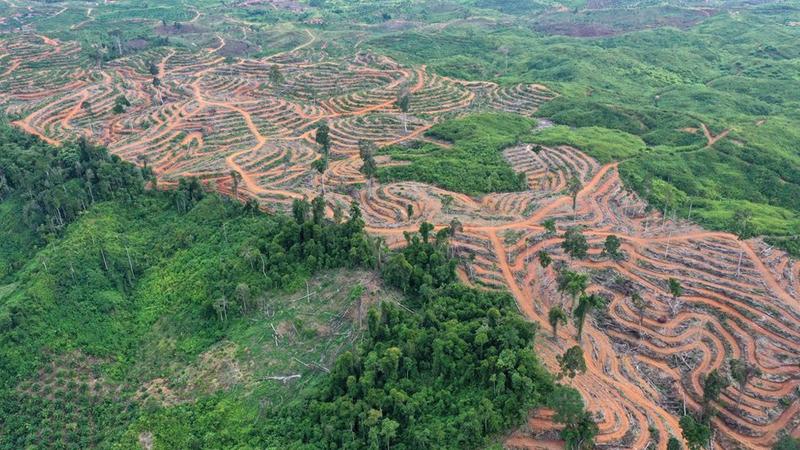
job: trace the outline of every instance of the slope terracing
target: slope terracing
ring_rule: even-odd
[[[22,35],[0,42],[0,53],[8,63],[0,81],[0,96],[5,112],[18,118],[16,125],[54,144],[83,135],[108,146],[113,152],[132,162],[147,162],[167,185],[181,177],[195,176],[224,190],[229,188],[231,170],[241,173],[240,192],[272,207],[300,197],[317,195],[322,179],[311,170],[311,162],[320,157],[313,137],[320,121],[328,121],[333,144],[330,176],[355,185],[365,181],[352,166],[352,158],[357,157],[359,141],[368,140],[380,146],[414,139],[444,117],[481,109],[502,110],[532,115],[539,104],[555,94],[537,85],[502,88],[490,83],[469,83],[429,74],[424,68],[406,68],[385,57],[361,53],[349,59],[324,59],[312,46],[317,38],[309,31],[309,40],[290,51],[260,59],[240,59],[234,62],[218,55],[219,38],[210,44],[218,46],[194,52],[179,48],[155,48],[102,65],[87,60],[75,43],[64,43],[36,35]],[[401,90],[409,90],[412,99],[408,114],[402,114],[395,104]],[[115,100],[122,95],[132,104],[122,112],[114,112]],[[270,78],[275,67],[280,74],[280,82]]]
[[[411,182],[374,187],[369,194],[361,192],[361,200],[371,231],[386,236],[388,243],[401,244],[403,231],[413,230],[422,219],[444,227],[454,218],[463,223],[463,231],[457,234],[452,245],[463,262],[459,270],[465,282],[490,288],[508,288],[517,298],[521,312],[548,331],[547,312],[554,304],[571,305],[556,289],[556,267],[561,264],[590,275],[590,291],[608,298],[608,308],[588,325],[581,343],[590,369],[574,381],[600,422],[599,444],[604,448],[665,448],[669,436],[681,436],[678,419],[685,409],[699,411],[703,377],[715,368],[727,372],[730,360],[743,358],[763,371],[741,391],[734,383],[722,393],[714,438],[721,448],[767,449],[780,431],[799,432],[800,406],[797,400],[800,383],[800,266],[783,253],[769,248],[759,240],[741,241],[728,233],[710,232],[647,210],[646,204],[624,188],[614,164],[601,166],[579,151],[569,147],[545,148],[537,154],[528,145],[506,150],[507,160],[529,175],[530,191],[488,195],[478,200]],[[549,411],[537,411],[530,417],[528,426],[509,437],[506,443],[511,448],[560,448]],[[584,227],[591,249],[587,260],[572,260],[561,250],[561,237],[547,233],[540,223],[549,218],[555,219],[560,232],[575,225]],[[555,357],[577,343],[572,326],[560,329],[557,341],[544,331],[538,341],[539,352],[553,371],[558,369]],[[604,240],[610,233],[620,237],[625,258],[616,261],[600,255]],[[573,213],[571,199],[561,190],[573,174],[584,183]],[[638,292],[651,303],[641,319],[631,300],[631,293]],[[670,296],[667,279],[676,278],[686,290],[677,300]],[[543,270],[537,256],[540,251],[548,252],[556,262]],[[408,219],[401,209],[410,202],[418,214]],[[446,208],[441,205],[444,195],[452,196]]]
[[[648,211],[645,204],[622,186],[615,164],[603,166],[571,147],[544,148],[536,154],[529,145],[506,149],[503,155],[516,171],[526,173],[530,190],[473,197],[415,182],[365,183],[358,154],[359,140],[369,140],[378,146],[420,139],[429,127],[447,118],[478,110],[500,110],[530,115],[554,94],[541,85],[498,86],[492,83],[460,81],[432,74],[423,67],[406,68],[387,58],[365,53],[334,61],[315,52],[316,38],[309,31],[309,40],[292,50],[268,58],[228,62],[216,53],[223,44],[196,52],[162,47],[99,66],[85,58],[77,45],[30,34],[0,41],[0,105],[22,128],[55,144],[83,135],[104,144],[127,161],[150,164],[166,186],[185,176],[195,176],[223,191],[232,192],[231,171],[240,173],[239,194],[259,200],[266,208],[284,208],[292,199],[317,196],[325,182],[329,204],[358,200],[370,231],[385,237],[390,246],[402,243],[402,232],[416,230],[423,219],[441,227],[458,218],[464,229],[453,238],[454,250],[462,262],[459,272],[466,283],[491,289],[509,289],[517,299],[521,312],[547,329],[547,310],[556,303],[570,304],[556,291],[555,268],[542,269],[536,256],[544,249],[560,264],[591,274],[591,290],[609,298],[608,311],[588,323],[582,343],[590,370],[573,381],[599,419],[601,447],[610,448],[665,448],[670,435],[681,436],[677,421],[684,408],[697,409],[702,395],[701,378],[714,368],[726,368],[730,359],[744,357],[763,372],[748,384],[740,402],[738,386],[725,389],[716,424],[716,440],[722,448],[767,449],[781,430],[798,432],[800,371],[800,264],[757,240],[741,241],[732,235],[707,231]],[[518,448],[559,448],[548,410],[533,413],[527,426],[507,439],[507,446]],[[540,224],[547,218],[556,219],[559,230],[582,224],[592,248],[587,260],[570,260],[560,249],[560,238],[548,234]],[[556,356],[576,343],[573,327],[562,327],[557,341],[541,333],[537,350],[553,370]],[[327,120],[333,141],[330,168],[321,176],[311,166],[320,156],[313,137],[319,122]],[[621,237],[625,259],[613,260],[600,256],[601,243],[609,233]],[[575,212],[564,190],[573,174],[583,181]],[[402,88],[413,94],[409,114],[403,115],[394,104]],[[629,297],[636,290],[651,304],[641,320]],[[669,295],[665,281],[672,276],[686,288],[678,302]],[[132,104],[122,114],[112,111],[120,94]],[[284,81],[270,81],[272,66],[277,67]],[[401,163],[378,157],[379,165]],[[152,66],[160,83],[153,84]]]

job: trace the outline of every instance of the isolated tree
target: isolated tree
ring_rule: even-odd
[[[450,221],[449,228],[449,233],[451,237],[453,237],[458,233],[463,231],[463,226],[461,222],[456,218],[454,218]]]
[[[615,260],[621,259],[622,255],[620,252],[621,242],[617,236],[613,235],[610,235],[605,238],[604,245],[601,255],[609,257]]]
[[[638,292],[631,293],[631,300],[634,306],[639,314],[639,324],[641,328],[643,322],[643,318],[645,313],[649,306],[649,302],[641,296]]]
[[[589,246],[585,237],[578,227],[572,227],[567,230],[563,236],[563,241],[561,245],[562,249],[573,259],[582,259],[587,258]]]
[[[149,158],[146,154],[138,154],[136,157],[137,162],[142,165],[143,168],[146,169],[148,168]]]
[[[689,450],[700,450],[704,448],[711,439],[711,429],[709,424],[696,420],[692,415],[686,415],[681,418],[679,423],[681,427],[683,436],[688,446]]]
[[[412,218],[414,209],[412,204],[407,204],[406,208],[407,216],[409,220]]]
[[[729,382],[727,378],[721,374],[717,369],[715,369],[708,373],[703,381],[703,416],[706,422],[709,422],[714,413],[712,403],[717,401],[722,391],[729,386]]]
[[[562,270],[559,274],[557,280],[557,289],[563,296],[564,292],[572,298],[571,310],[574,306],[575,301],[579,295],[583,294],[588,286],[588,275],[568,270]]]
[[[161,80],[159,77],[155,76],[152,81],[152,83],[158,94],[160,103],[163,105],[164,103],[160,88],[161,84]]]
[[[675,437],[674,436],[670,436],[668,440],[667,446],[667,450],[682,450],[682,445],[680,441]]]
[[[271,65],[269,73],[268,78],[273,87],[276,87],[281,85],[284,83],[285,79],[280,69],[277,65]]]
[[[668,278],[668,289],[671,295],[672,299],[670,306],[671,311],[673,315],[676,313],[680,305],[679,299],[683,292],[683,288],[681,284],[678,280],[673,278]]]
[[[573,313],[573,318],[575,322],[577,330],[577,338],[579,342],[582,340],[582,333],[586,316],[594,310],[602,308],[605,306],[605,299],[597,294],[591,294],[587,295],[585,294],[580,297],[578,304]]]
[[[369,140],[363,139],[358,141],[359,156],[363,161],[370,156],[374,156],[377,149],[375,144]]]
[[[567,188],[572,200],[573,217],[576,213],[577,197],[583,187],[581,182],[578,177],[573,175],[568,182]]]
[[[761,371],[757,366],[748,364],[747,360],[743,357],[740,359],[734,359],[730,361],[730,373],[732,378],[738,384],[739,390],[739,394],[737,398],[737,407],[739,406],[746,386],[750,379],[761,375]]]
[[[553,336],[554,339],[557,339],[557,329],[559,324],[566,325],[568,318],[567,314],[564,310],[559,304],[550,308],[548,315],[548,321],[552,328]]]
[[[404,132],[407,133],[407,114],[410,108],[411,94],[407,89],[404,89],[399,92],[396,102],[396,105],[402,113]]]
[[[377,164],[374,157],[375,145],[369,141],[359,141],[359,154],[363,162],[361,169],[361,172],[366,176],[368,185],[367,195],[370,195],[372,181],[377,175]]]
[[[558,355],[556,358],[559,364],[560,369],[559,378],[567,377],[567,378],[572,379],[579,373],[585,373],[587,368],[584,356],[584,352],[580,346],[577,345],[570,348],[562,355]]]
[[[232,185],[233,192],[233,196],[236,200],[237,199],[239,198],[238,193],[239,184],[242,179],[242,178],[241,174],[237,171],[235,170],[231,170],[230,174]]]
[[[325,193],[325,172],[328,170],[329,162],[327,154],[323,154],[319,159],[315,160],[312,164],[312,168],[318,171],[320,175],[321,185],[323,196]]]
[[[116,114],[120,114],[126,111],[124,110],[131,105],[127,98],[123,94],[115,98],[115,105],[112,111]]]
[[[550,218],[542,222],[542,226],[543,226],[548,236],[552,236],[556,234],[557,230],[556,229],[556,222],[554,219]]]
[[[376,178],[377,174],[377,165],[375,159],[370,155],[364,161],[361,169],[362,173],[366,176],[369,185],[367,189],[371,188],[372,181]]]
[[[156,77],[159,73],[160,72],[158,66],[156,66],[152,61],[149,65],[149,70],[150,74],[154,77]]]
[[[322,121],[317,127],[315,137],[315,141],[320,145],[322,149],[322,153],[326,153],[329,151],[331,142],[330,139],[330,129],[327,122]]]
[[[88,115],[90,119],[90,130],[93,136],[94,132],[94,122],[93,117],[94,115],[90,101],[86,100],[84,100],[81,104],[81,109],[85,111]]]
[[[541,267],[546,269],[552,262],[552,258],[546,251],[542,250],[538,252],[538,256]]]
[[[732,229],[740,241],[748,239],[755,235],[755,227],[752,223],[752,213],[746,209],[737,209],[733,215]],[[744,249],[744,244],[740,244],[736,275],[738,279],[740,275]]]
[[[565,424],[573,424],[577,423],[585,412],[585,404],[583,398],[579,392],[575,389],[560,385],[556,385],[552,393],[549,397],[549,406],[554,409],[553,420],[558,423]]]

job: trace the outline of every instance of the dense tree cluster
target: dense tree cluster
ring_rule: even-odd
[[[91,145],[84,140],[57,148],[44,144],[36,139],[5,126],[0,126],[0,200],[16,192],[25,200],[22,219],[33,229],[43,232],[55,232],[62,229],[93,203],[112,199],[130,202],[142,192],[144,177],[149,177],[149,172],[144,172],[132,165],[122,164],[118,157],[107,153],[105,149]]]
[[[410,294],[414,311],[387,302],[369,311],[367,336],[363,344],[353,352],[342,355],[320,391],[295,406],[290,435],[305,448],[471,448],[484,442],[487,435],[498,433],[521,420],[532,406],[549,403],[555,388],[553,379],[539,363],[531,348],[537,328],[516,313],[510,295],[479,291],[455,284],[454,263],[446,256],[446,240],[449,230],[444,229],[432,236],[432,225],[422,224],[420,232],[406,235],[407,246],[391,256],[383,271],[386,281]]]

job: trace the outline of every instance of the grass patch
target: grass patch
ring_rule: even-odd
[[[533,142],[548,146],[568,145],[582,150],[602,163],[607,163],[615,160],[626,159],[640,155],[645,149],[645,144],[640,137],[621,131],[598,127],[572,128],[565,126],[554,126],[542,130],[533,136]]]
[[[476,195],[493,192],[509,192],[527,189],[527,184],[524,175],[515,173],[502,155],[502,149],[523,142],[531,142],[535,120],[512,114],[483,113],[449,121],[432,128],[425,134],[429,137],[453,143],[451,148],[429,143],[419,143],[411,147],[392,146],[382,149],[381,153],[390,155],[394,160],[409,161],[408,165],[384,167],[379,169],[379,177],[382,182],[415,180],[428,183],[453,191]]]

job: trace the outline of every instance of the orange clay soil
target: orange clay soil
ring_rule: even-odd
[[[680,436],[678,418],[685,408],[696,411],[702,396],[702,377],[715,368],[726,368],[730,359],[743,357],[763,371],[743,389],[733,385],[722,392],[715,438],[720,448],[768,448],[780,430],[798,431],[800,403],[781,404],[781,398],[795,398],[800,381],[800,265],[758,240],[740,241],[728,233],[711,232],[646,211],[644,202],[623,187],[615,164],[603,166],[572,147],[545,148],[536,155],[528,145],[506,149],[502,154],[514,169],[527,175],[529,191],[491,194],[476,198],[416,182],[368,183],[360,172],[359,140],[385,145],[425,139],[424,132],[444,118],[484,109],[528,114],[556,95],[541,85],[500,86],[487,82],[468,82],[430,74],[424,68],[405,68],[386,57],[365,53],[341,60],[320,59],[316,49],[326,45],[308,30],[309,39],[293,49],[261,59],[242,59],[231,65],[216,53],[225,43],[221,37],[210,44],[215,48],[192,53],[183,49],[156,49],[114,61],[102,67],[86,67],[76,44],[25,34],[0,42],[0,52],[15,62],[2,76],[6,111],[23,115],[15,125],[54,144],[85,135],[108,146],[112,152],[132,162],[150,164],[166,187],[184,176],[195,176],[222,192],[232,193],[231,171],[240,173],[239,196],[257,199],[266,209],[285,209],[293,199],[319,195],[324,180],[329,213],[337,203],[359,202],[369,231],[382,236],[391,247],[403,244],[403,231],[415,231],[423,220],[442,228],[457,218],[464,226],[452,241],[460,278],[469,285],[511,291],[523,315],[542,326],[536,349],[547,366],[556,371],[556,356],[577,343],[574,326],[561,327],[557,340],[550,337],[546,317],[551,305],[572,303],[556,292],[554,265],[542,270],[536,254],[547,250],[556,262],[591,275],[591,290],[609,298],[607,313],[587,320],[582,341],[589,371],[572,381],[596,416],[600,430],[599,443],[610,448],[665,448],[669,435]],[[506,447],[518,449],[562,449],[551,411],[533,411],[526,426],[508,436]],[[592,248],[587,260],[571,260],[560,250],[560,238],[546,234],[541,222],[555,218],[560,232],[572,225],[582,225]],[[311,166],[320,157],[313,133],[321,120],[330,124],[332,144],[330,168],[321,176]],[[600,255],[601,243],[610,233],[620,237],[625,258],[615,262]],[[564,191],[573,174],[584,182],[575,209]],[[412,92],[411,110],[404,119],[394,102],[404,87]],[[686,292],[677,300],[671,299],[665,284],[670,276],[680,281]],[[641,319],[629,296],[635,290],[651,303]],[[123,114],[113,114],[114,99],[122,93],[132,103]],[[273,86],[268,75],[272,66],[278,67],[286,81]],[[27,68],[25,61],[47,61],[53,72]],[[715,137],[701,124],[709,146],[726,136],[726,131]],[[155,62],[161,86],[153,86],[149,63]],[[403,164],[381,155],[379,165]]]

